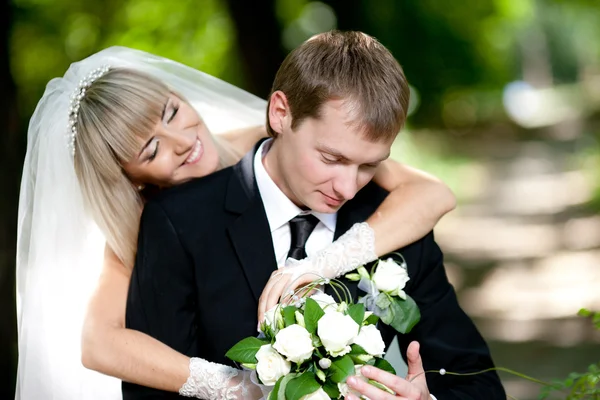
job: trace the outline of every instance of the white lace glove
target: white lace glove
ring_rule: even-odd
[[[285,302],[290,300],[295,289],[320,278],[331,279],[338,277],[378,258],[375,252],[375,241],[374,232],[366,222],[354,224],[349,230],[328,246],[311,256],[299,261],[288,259],[286,265],[273,272],[263,291],[259,300],[258,316],[259,324],[258,328],[260,331],[260,323],[264,320],[266,312],[271,309],[281,301]]]
[[[179,393],[181,396],[190,397],[207,400],[230,400],[253,399],[259,399],[263,396],[260,388],[251,382],[250,371],[244,371],[220,364],[213,363],[200,358],[191,358],[189,366],[190,374],[185,384],[180,388]]]
[[[326,247],[315,254],[299,261],[288,259],[286,267],[279,269],[278,272],[284,274],[292,274],[292,280],[304,274],[313,274],[321,277],[330,279],[339,277],[367,263],[377,259],[375,252],[375,235],[373,229],[365,222],[354,224],[350,229],[331,244]]]

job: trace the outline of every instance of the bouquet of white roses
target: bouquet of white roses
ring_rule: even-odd
[[[338,290],[342,290],[346,301],[336,302],[332,297],[320,291],[309,297],[293,296],[294,304],[288,305],[280,304],[267,312],[265,320],[261,327],[262,334],[260,338],[252,337],[241,340],[228,351],[226,356],[244,367],[255,371],[264,392],[269,393],[268,400],[333,399],[340,398],[349,392],[345,382],[349,376],[360,375],[361,366],[367,364],[372,365],[395,374],[393,367],[382,358],[386,346],[376,325],[378,317],[367,311],[363,304],[353,304],[346,288],[339,281],[314,281],[306,290],[305,293],[314,289],[320,284],[329,283],[340,298]]]

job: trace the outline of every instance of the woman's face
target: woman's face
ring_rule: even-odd
[[[151,184],[161,187],[173,186],[195,178],[205,176],[216,171],[219,164],[219,155],[213,137],[196,111],[186,102],[171,93],[165,103],[160,122],[156,126],[155,130],[144,140],[140,139],[140,146],[139,153],[131,160],[123,164],[124,169],[131,180],[136,184]]]

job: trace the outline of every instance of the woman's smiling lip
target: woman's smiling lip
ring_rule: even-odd
[[[202,157],[203,153],[203,149],[202,142],[198,139],[196,139],[196,141],[188,157],[185,161],[184,164],[188,165],[197,163]]]

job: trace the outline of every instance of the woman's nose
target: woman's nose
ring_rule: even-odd
[[[183,154],[191,150],[195,144],[197,139],[195,134],[181,130],[174,130],[166,129],[166,134],[172,142],[173,144],[174,151],[179,155]]]

